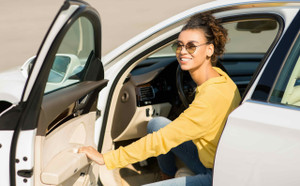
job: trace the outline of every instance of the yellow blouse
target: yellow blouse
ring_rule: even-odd
[[[239,104],[241,100],[239,92],[235,84],[225,72],[218,68],[214,67],[214,68],[221,76],[209,79],[201,85],[197,87],[194,101],[190,105],[179,117],[165,127],[156,132],[149,134],[133,143],[125,147],[121,147],[116,150],[103,154],[105,163],[108,169],[123,167],[129,164],[144,160],[150,157],[157,156],[161,154],[166,154],[171,149],[191,139],[198,149],[199,158],[205,167],[209,168],[213,168],[214,159],[217,145],[228,116]]]

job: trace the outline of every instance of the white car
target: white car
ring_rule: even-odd
[[[147,122],[153,117],[164,116],[174,119],[189,103],[195,86],[187,74],[180,70],[171,46],[176,39],[182,27],[191,16],[201,12],[211,11],[228,31],[230,40],[227,45],[225,55],[221,57],[216,65],[225,69],[237,85],[243,98],[239,107],[230,114],[218,146],[213,171],[213,185],[300,185],[300,126],[298,116],[300,112],[300,36],[299,32],[300,20],[300,1],[257,1],[229,0],[212,2],[195,7],[177,15],[155,26],[122,45],[101,59],[101,27],[97,11],[84,2],[76,1],[66,1],[61,8],[42,44],[36,57],[29,60],[21,69],[0,74],[0,185],[139,185],[157,181],[156,175],[158,171],[156,162],[151,158],[144,162],[111,171],[88,160],[85,155],[76,153],[79,146],[93,145],[101,152],[106,152],[132,142],[145,135]],[[58,56],[69,57],[70,63],[58,60]]]

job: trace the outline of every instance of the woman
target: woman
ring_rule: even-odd
[[[217,145],[228,115],[232,111],[238,106],[241,99],[237,87],[227,74],[220,69],[212,66],[216,62],[217,56],[223,54],[226,41],[227,41],[227,29],[226,31],[210,13],[194,15],[183,28],[179,35],[177,42],[173,46],[177,58],[182,70],[189,71],[190,75],[197,85],[195,98],[191,105],[178,118],[173,121],[161,117],[155,118],[148,123],[148,135],[129,145],[107,153],[101,154],[91,147],[82,147],[78,151],[86,153],[89,158],[101,165],[105,164],[110,169],[118,167],[123,167],[131,163],[138,162],[150,157],[157,156],[160,168],[166,177],[173,178],[177,170],[174,157],[176,156],[184,162],[195,174],[195,176],[181,177],[158,182],[156,184],[169,185],[211,185],[212,181],[212,171],[215,155]]]

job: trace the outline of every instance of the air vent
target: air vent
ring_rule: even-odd
[[[155,96],[154,91],[152,87],[153,86],[148,86],[146,87],[140,87],[139,89],[140,97],[140,101],[144,101],[153,99]]]

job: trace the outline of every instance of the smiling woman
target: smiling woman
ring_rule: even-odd
[[[130,61],[126,61],[126,65],[131,64],[132,66],[123,68],[134,70],[122,72],[122,76],[117,76],[116,90],[112,92],[116,98],[112,103],[113,110],[109,112],[113,117],[109,120],[107,127],[106,143],[112,138],[112,148],[116,149],[121,146],[125,146],[139,138],[146,135],[145,131],[146,125],[150,119],[159,116],[167,117],[172,120],[178,117],[179,113],[183,110],[181,102],[178,103],[179,99],[177,94],[175,80],[177,63],[174,51],[172,54],[172,44],[178,45],[174,35],[169,34],[169,39],[165,42],[160,43],[145,54],[137,57]],[[225,69],[238,86],[239,92],[244,93],[247,86],[253,74],[261,62],[263,57],[280,31],[280,22],[276,21],[277,27],[273,30],[263,30],[258,33],[237,29],[237,24],[241,22],[254,22],[259,20],[272,21],[277,20],[268,15],[249,15],[247,16],[229,16],[222,19],[222,24],[224,28],[228,29],[229,41],[228,45],[223,56],[217,58],[220,63],[225,67]],[[152,181],[157,181],[157,168],[153,159],[148,159],[149,166],[145,167],[141,167],[137,164],[130,165],[125,168],[120,168],[120,174],[123,179],[132,184],[137,183],[150,183],[145,179],[149,176],[149,172],[153,172]],[[183,73],[183,92],[194,99],[195,85],[189,76],[189,73]],[[104,146],[102,152],[110,151],[110,147]],[[121,95],[128,95],[128,100],[124,102]],[[182,53],[188,53],[183,46],[181,49]],[[125,55],[115,60],[120,60],[127,55]],[[196,53],[202,46],[193,51]],[[171,108],[164,105],[171,104]],[[106,74],[110,77],[110,71]],[[135,171],[136,175],[129,171]],[[245,46],[241,43],[248,43]],[[261,40],[266,41],[261,44]],[[141,171],[146,174],[140,174]],[[141,179],[145,181],[137,181]],[[122,87],[119,90],[118,86]]]
[[[212,185],[212,171],[215,153],[218,142],[229,113],[237,107],[241,99],[237,87],[227,74],[220,69],[211,67],[217,56],[223,53],[227,35],[227,31],[219,24],[211,14],[207,13],[193,16],[183,28],[178,37],[177,43],[175,46],[176,56],[182,70],[187,70],[197,85],[196,94],[192,103],[178,118],[173,121],[166,118],[156,117],[149,122],[147,128],[150,134],[125,147],[121,147],[116,150],[101,154],[91,147],[83,147],[79,149],[79,153],[84,152],[90,158],[100,165],[106,165],[107,169],[112,169],[125,166],[129,164],[144,160],[150,157],[157,156],[158,164],[162,172],[162,178],[174,178],[177,170],[175,159],[176,157],[183,161],[185,165],[191,169],[195,176],[176,178],[171,180],[160,182],[154,185],[184,185],[185,183],[201,185]]]

